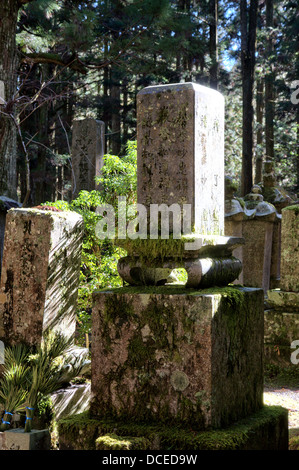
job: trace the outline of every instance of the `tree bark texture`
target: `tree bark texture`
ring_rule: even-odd
[[[254,114],[253,107],[253,95],[254,75],[255,61],[256,39],[257,12],[258,4],[258,0],[251,0],[248,9],[246,0],[240,0],[241,27],[241,58],[242,80],[243,112],[243,127],[242,156],[242,172],[241,187],[242,197],[251,191],[253,180],[253,118]]]
[[[265,77],[265,135],[266,153],[266,157],[274,158],[274,89],[274,73],[272,61],[273,61],[272,57],[274,49],[273,38],[271,31],[271,28],[273,28],[273,0],[266,0],[266,26],[269,32],[266,49],[269,63],[268,64],[268,71]]]
[[[17,153],[17,129],[11,116],[14,112],[13,100],[16,89],[17,56],[15,38],[19,4],[17,0],[7,0],[0,2],[0,80],[4,81],[5,91],[5,98],[8,105],[0,106],[0,195],[4,195],[16,199],[17,195],[16,189],[17,187],[16,169]]]
[[[217,32],[218,18],[218,0],[210,0],[209,4],[210,14],[210,36],[209,43],[211,64],[210,71],[210,87],[217,90],[218,88],[218,36]]]
[[[264,100],[264,83],[262,79],[257,81],[256,94],[256,120],[257,124],[256,145],[256,158],[255,179],[255,183],[257,184],[262,182],[263,156],[263,122]]]

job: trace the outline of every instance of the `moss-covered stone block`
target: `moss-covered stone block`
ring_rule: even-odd
[[[6,221],[4,249],[0,290],[0,337],[6,345],[22,342],[32,345],[38,345],[45,331],[50,330],[59,330],[69,337],[74,336],[76,325],[76,306],[79,281],[83,227],[83,220],[80,215],[70,211],[69,212],[45,210],[30,208],[32,209],[12,209],[8,211]]]
[[[279,289],[274,289],[267,292],[267,303],[274,309],[280,311],[285,311],[290,312],[299,313],[299,292],[293,292],[283,291]]]
[[[282,291],[288,291],[299,292],[299,214],[299,205],[287,206],[282,211],[281,242],[281,256],[280,279],[280,287]]]
[[[117,442],[131,442],[147,444],[142,450],[167,450],[171,449],[175,451],[222,450],[288,450],[288,411],[280,406],[265,406],[257,412],[239,421],[224,429],[218,429],[207,431],[198,431],[194,430],[191,423],[184,427],[147,423],[136,423],[107,419],[96,420],[90,417],[89,412],[60,420],[58,424],[59,446],[60,450],[96,450],[98,441],[117,445]],[[108,450],[116,450],[110,446]]]
[[[92,348],[91,413],[94,417],[165,423],[182,426],[187,423],[195,429],[205,429],[225,426],[256,411],[262,406],[263,378],[263,291],[259,289],[236,287],[216,288],[197,290],[166,286],[157,288],[121,288],[98,292],[94,295]]]

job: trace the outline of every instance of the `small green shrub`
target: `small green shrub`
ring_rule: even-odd
[[[96,235],[95,226],[102,216],[96,212],[96,208],[104,204],[111,204],[115,211],[117,222],[118,196],[125,196],[128,205],[136,203],[137,172],[137,146],[136,141],[127,142],[127,151],[125,156],[121,157],[110,155],[104,155],[104,163],[101,173],[101,177],[95,179],[101,186],[101,191],[81,191],[76,199],[70,202],[64,201],[47,202],[43,205],[53,206],[64,211],[75,211],[84,217],[84,236],[82,250],[80,278],[78,294],[78,309],[77,313],[78,331],[78,344],[89,346],[88,337],[91,325],[92,293],[97,289],[122,286],[122,280],[117,273],[117,263],[120,257],[127,255],[124,250],[114,245],[110,239],[100,240]]]

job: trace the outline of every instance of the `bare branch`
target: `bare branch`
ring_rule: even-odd
[[[87,73],[85,65],[80,61],[76,58],[72,58],[68,60],[63,59],[59,54],[51,53],[29,53],[21,59],[21,63],[34,64],[51,63],[57,65],[70,68],[74,70],[83,74]]]

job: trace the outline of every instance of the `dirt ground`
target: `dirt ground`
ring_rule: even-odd
[[[265,386],[264,391],[264,405],[276,405],[281,406],[288,409],[289,415],[288,413],[289,423],[289,429],[299,428],[299,390],[295,390],[286,388],[281,388]]]

